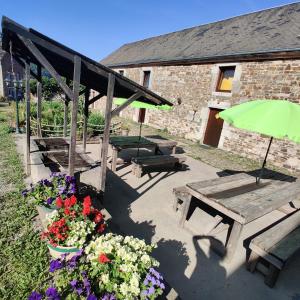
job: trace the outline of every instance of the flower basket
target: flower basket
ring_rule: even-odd
[[[68,260],[70,259],[81,251],[81,250],[75,247],[71,247],[57,246],[55,247],[48,243],[47,242],[47,246],[49,250],[50,254],[53,258],[60,258],[64,253],[66,256],[66,260]]]

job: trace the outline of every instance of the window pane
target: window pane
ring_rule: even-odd
[[[150,71],[144,71],[144,75],[143,84],[144,87],[149,88],[150,80]]]
[[[230,92],[232,89],[232,82],[234,77],[235,69],[234,67],[229,67],[231,68],[220,68],[220,77],[218,89],[220,91],[226,91]]]

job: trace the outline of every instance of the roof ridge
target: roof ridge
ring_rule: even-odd
[[[139,40],[136,41],[123,44],[119,49],[127,45],[131,45],[145,41],[157,38],[164,36],[170,35],[175,33],[182,32],[188,30],[194,29],[198,27],[204,26],[211,25],[227,21],[237,18],[250,15],[253,14],[255,14],[266,11],[278,9],[283,7],[292,6],[290,5],[300,4],[300,2],[298,1],[290,3],[281,5],[280,5],[264,9],[251,12],[239,15],[238,15],[224,19],[219,20],[194,26],[178,30],[171,32],[165,33],[150,37]],[[109,53],[108,57],[110,55]]]

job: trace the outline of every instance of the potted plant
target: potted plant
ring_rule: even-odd
[[[41,210],[44,215],[46,215],[56,209],[55,204],[53,204],[57,197],[61,197],[63,199],[75,193],[76,189],[75,179],[73,176],[69,176],[61,173],[53,173],[50,175],[50,179],[45,179],[41,180],[35,185],[31,184],[29,189],[22,190],[22,194],[26,199],[31,199],[34,204],[38,207],[38,210]]]
[[[69,260],[65,254],[56,259],[52,259],[49,267],[49,271],[53,276],[53,281],[51,286],[44,292],[32,292],[28,300],[45,299],[51,295],[55,299],[81,299],[94,300],[149,299],[153,300],[163,293],[165,287],[162,275],[153,268],[159,263],[149,255],[155,246],[153,245],[146,245],[144,241],[130,236],[125,237],[111,234],[106,234],[92,241],[85,249],[80,251]]]
[[[57,197],[55,204],[58,209],[49,215],[46,230],[41,234],[41,238],[46,241],[50,252],[51,256],[56,258],[63,254],[68,254],[70,258],[82,249],[89,235],[94,232],[102,233],[106,227],[102,213],[91,205],[91,200],[90,195],[84,198],[83,203],[77,200],[76,196],[73,195],[63,200],[61,197]]]
[[[155,245],[148,245],[142,240],[129,236],[124,237],[120,235],[116,235],[109,233],[97,238],[89,243],[85,250],[87,257],[87,261],[90,265],[90,275],[91,279],[97,282],[97,286],[96,295],[104,296],[108,294],[116,299],[154,299],[163,293],[164,287],[163,278],[154,268],[158,266],[159,262],[152,257],[150,255]]]

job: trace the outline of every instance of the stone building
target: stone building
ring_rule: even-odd
[[[235,104],[254,99],[285,99],[299,103],[300,99],[300,2],[252,13],[151,38],[124,45],[104,59],[101,62],[137,82],[146,86],[174,103],[174,109],[170,111],[146,111],[145,123],[169,131],[170,133],[257,159],[264,155],[268,142],[265,137],[231,127],[215,116],[218,112]],[[274,164],[295,170],[300,170],[300,146],[285,140],[276,140],[272,146],[269,158]],[[122,115],[137,120],[139,113],[137,109],[127,108]]]

